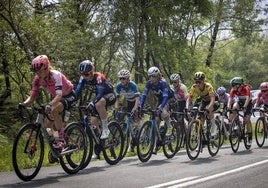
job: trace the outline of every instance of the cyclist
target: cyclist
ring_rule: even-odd
[[[268,91],[267,93],[268,89],[268,82],[264,82],[260,84],[260,90],[262,90],[258,93],[256,103],[254,104],[254,108],[258,107],[259,106],[264,107],[262,108],[268,109]]]
[[[200,97],[201,102],[200,105],[200,110],[204,110],[205,109],[209,111],[209,115],[208,116],[211,122],[212,128],[211,134],[211,138],[212,140],[215,139],[217,128],[215,124],[214,111],[219,107],[218,103],[215,102],[217,97],[211,84],[205,81],[205,74],[202,72],[197,72],[194,74],[194,78],[195,84],[192,85],[190,89],[189,94],[186,101],[186,106],[185,111],[187,112],[188,110],[193,97],[197,95],[199,97]]]
[[[186,104],[186,100],[188,95],[188,91],[186,85],[182,83],[182,82],[179,75],[175,73],[170,76],[170,80],[171,82],[173,87],[172,88],[174,93],[174,97],[176,101],[177,103],[178,101],[178,107],[177,111],[179,112],[183,112],[185,108]]]
[[[97,129],[99,129],[98,124],[99,126],[99,119],[101,120],[102,126],[102,133],[100,137],[100,139],[104,139],[108,138],[110,132],[108,128],[107,115],[107,107],[113,105],[114,105],[116,99],[115,96],[114,90],[112,85],[107,79],[103,73],[97,72],[94,71],[94,66],[92,62],[88,60],[84,60],[79,64],[78,68],[81,75],[77,86],[75,92],[77,97],[79,96],[84,86],[88,86],[91,91],[92,92],[96,94],[95,98],[91,101],[89,102],[88,106],[91,110],[91,125],[96,125]]]
[[[160,70],[156,67],[154,66],[149,68],[147,73],[149,77],[149,79],[147,82],[142,94],[140,101],[139,107],[141,107],[142,108],[145,102],[147,96],[150,90],[152,91],[155,96],[156,96],[158,101],[157,104],[157,108],[159,111],[159,116],[162,118],[156,117],[157,125],[159,126],[161,122],[161,118],[162,119],[164,120],[166,125],[170,127],[170,117],[168,111],[168,105],[169,100],[173,98],[174,96],[173,92],[169,86],[166,81],[162,76]],[[165,126],[162,134],[164,135],[167,127]],[[156,152],[157,151],[153,152],[156,153]],[[156,150],[158,149],[157,147]]]
[[[129,112],[131,112],[133,114],[135,113],[138,107],[139,103],[139,92],[136,83],[130,80],[130,71],[125,69],[123,69],[118,72],[118,75],[117,75],[120,81],[116,86],[116,96],[115,107],[115,111],[117,111],[119,106],[119,100],[120,94],[124,95],[127,101],[127,107],[126,111]],[[130,145],[128,149],[128,152],[133,152],[133,147]]]
[[[27,106],[31,104],[36,98],[38,93],[39,88],[42,87],[46,89],[53,97],[53,98],[46,107],[46,110],[49,110],[54,120],[54,122],[47,119],[45,121],[46,127],[53,129],[53,123],[58,131],[58,138],[54,138],[56,139],[53,145],[55,149],[61,150],[65,146],[64,131],[64,124],[62,116],[63,111],[69,109],[75,105],[76,99],[75,93],[73,89],[73,85],[65,76],[65,75],[58,71],[53,69],[49,60],[46,55],[40,55],[32,60],[31,65],[31,71],[36,73],[32,83],[32,88],[30,96],[22,103],[19,105]]]
[[[247,127],[249,139],[249,143],[247,144],[251,145],[252,139],[252,126],[250,118],[252,113],[251,114],[253,104],[252,103],[250,92],[250,88],[248,85],[244,84],[243,78],[241,77],[234,77],[230,82],[232,88],[230,92],[230,96],[228,101],[227,108],[237,109],[242,108],[244,112],[245,118],[245,122]],[[232,113],[230,115],[230,121],[232,121],[234,119],[235,115],[236,114]],[[235,96],[237,96],[239,100],[238,100],[232,104],[232,101]]]

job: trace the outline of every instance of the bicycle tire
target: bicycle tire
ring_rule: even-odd
[[[235,153],[238,151],[240,143],[241,137],[241,128],[240,124],[237,124],[237,121],[233,121],[230,128],[230,134],[229,139],[232,151]]]
[[[247,144],[249,143],[249,137],[247,129],[247,127],[248,126],[244,125],[245,126],[243,130],[243,139],[244,145],[247,151],[248,150],[251,148],[251,144]],[[251,136],[252,138],[252,135]]]
[[[215,119],[215,123],[219,125],[220,127],[221,139],[220,144],[220,148],[223,144],[225,139],[225,134],[224,127],[222,127],[226,125],[222,125],[220,120],[216,118]]]
[[[218,153],[221,146],[221,139],[222,133],[220,127],[219,122],[215,121],[215,125],[217,128],[216,134],[216,138],[213,140],[210,139],[209,142],[208,147],[208,151],[209,153],[212,157],[217,155],[217,153]]]
[[[265,128],[266,124],[265,126],[265,118],[261,117],[257,119],[255,129],[255,136],[256,142],[258,146],[258,147],[262,147],[264,144],[266,135]]]
[[[192,160],[195,160],[199,155],[201,150],[202,144],[202,128],[198,126],[201,126],[201,122],[198,120],[194,120],[192,121],[191,121],[188,127],[186,139],[186,149],[188,157]],[[198,133],[198,129],[200,130]]]
[[[180,131],[179,126],[176,121],[172,120],[171,121],[170,123],[171,125],[167,127],[167,129],[164,140],[163,149],[164,154],[168,159],[174,157],[177,152],[179,151],[182,138],[180,136]]]
[[[73,126],[71,125],[75,124],[82,127],[86,132],[86,142],[87,148],[86,155],[84,163],[81,168],[80,170],[81,170],[87,167],[90,162],[92,158],[93,152],[93,141],[91,133],[89,128],[84,129],[82,123],[78,122],[73,122],[69,124],[68,124],[65,129],[67,129],[68,126]],[[73,164],[71,160],[69,162],[70,165],[74,165],[71,167],[75,168],[76,166],[76,165],[74,162]]]
[[[86,157],[87,153],[87,137],[84,129],[81,125],[74,123],[75,124],[71,124],[65,128],[65,136],[66,146],[61,153],[62,156],[59,157],[60,164],[64,171],[69,174],[74,174],[84,167]]]
[[[146,121],[141,127],[139,131],[137,139],[138,143],[137,148],[137,153],[138,157],[141,162],[146,162],[151,158],[153,151],[153,150],[155,143],[155,132],[154,132],[152,123],[150,121]]]
[[[125,123],[121,123],[120,126],[122,130],[124,139],[124,146],[122,155],[122,159],[124,158],[127,152],[129,144],[130,144],[130,127],[127,127],[129,126]]]
[[[117,122],[113,121],[108,124],[108,127],[110,131],[109,137],[106,139],[102,141],[105,142],[103,149],[103,155],[105,160],[108,164],[113,165],[117,164],[122,158],[122,156],[124,145],[124,140],[123,133],[120,126]]]
[[[12,154],[12,162],[14,170],[16,174],[21,180],[25,181],[29,181],[33,179],[37,175],[41,168],[43,162],[44,156],[44,141],[41,132],[37,132],[37,126],[34,124],[29,123],[29,124],[24,125],[18,132],[15,138],[13,145]],[[37,148],[32,148],[34,143],[36,143]],[[37,135],[37,143],[35,139],[35,138]]]

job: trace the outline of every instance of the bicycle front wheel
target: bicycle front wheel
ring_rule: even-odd
[[[124,146],[122,156],[122,158],[124,158],[127,152],[130,142],[130,127],[127,127],[129,126],[125,123],[123,123],[120,125],[123,133],[124,141]]]
[[[20,179],[24,181],[29,181],[33,179],[38,173],[41,168],[44,156],[44,143],[43,138],[41,132],[37,132],[37,126],[34,124],[25,124],[19,131],[16,136],[13,144],[12,157],[13,169],[14,167],[15,172]]]
[[[189,125],[187,130],[186,143],[186,149],[188,157],[192,160],[194,160],[197,158],[200,153],[201,149],[202,132],[201,123],[199,120],[193,120]]]
[[[74,174],[84,167],[87,151],[88,144],[86,134],[82,126],[78,124],[74,123],[72,124],[71,124],[65,128],[65,135],[66,147],[64,148],[60,154],[61,156],[59,157],[60,161],[60,163],[64,171],[69,174]]]
[[[137,139],[138,143],[137,148],[137,153],[138,157],[141,162],[147,162],[151,157],[153,151],[155,140],[155,132],[154,132],[152,123],[150,121],[146,121],[141,127],[139,131]]]
[[[110,134],[108,138],[102,141],[106,142],[105,143],[103,147],[104,148],[103,153],[104,158],[108,164],[113,165],[117,164],[122,158],[122,156],[124,145],[124,138],[123,133],[120,126],[117,122],[113,121],[108,124],[109,131],[110,129]]]
[[[258,147],[262,147],[264,144],[266,135],[265,130],[265,119],[262,117],[261,117],[257,119],[255,129],[255,136],[256,142],[258,146]]]
[[[252,133],[249,133],[248,128],[247,130],[247,125],[242,125],[244,126],[243,133],[243,139],[245,148],[248,150],[251,148],[251,144],[249,144],[250,135],[248,134],[251,134],[251,140],[252,138]]]
[[[212,157],[216,155],[218,152],[221,146],[221,142],[222,136],[221,138],[222,134],[222,130],[220,128],[219,121],[215,121],[216,131],[216,135],[214,139],[213,140],[209,139],[208,149],[209,153]],[[210,132],[212,131],[211,129]]]
[[[178,123],[176,121],[172,120],[170,123],[171,125],[167,127],[167,129],[164,140],[163,150],[164,154],[167,158],[171,158],[179,151],[180,147],[180,146],[182,139],[180,136],[180,131]]]
[[[230,128],[230,134],[229,139],[231,146],[233,152],[236,153],[238,151],[240,143],[241,137],[241,128],[240,124],[239,124],[235,121],[233,121]]]

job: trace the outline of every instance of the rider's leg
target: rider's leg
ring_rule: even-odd
[[[107,114],[106,105],[106,100],[103,98],[101,98],[96,104],[95,102],[95,107],[100,117],[102,125],[102,134],[100,138],[103,139],[109,138],[108,137],[110,132],[108,128]]]

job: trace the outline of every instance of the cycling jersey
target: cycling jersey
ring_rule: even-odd
[[[73,90],[73,84],[60,72],[56,70],[50,70],[49,74],[48,79],[40,79],[38,75],[35,76],[32,83],[32,88],[31,95],[32,97],[36,97],[38,93],[39,88],[42,87],[45,89],[54,97],[59,94],[59,95],[66,96],[72,92]]]
[[[247,85],[241,85],[240,90],[241,91],[235,90],[232,88],[230,92],[230,98],[232,98],[232,99],[236,96],[237,96],[240,102],[245,102],[247,96],[250,97],[251,97],[250,91],[250,87]]]
[[[268,94],[264,94],[261,92],[259,92],[257,96],[256,104],[257,103],[258,104],[262,103],[266,105],[268,105]]]
[[[120,94],[124,95],[125,96],[127,101],[131,102],[135,101],[135,98],[140,96],[138,95],[140,94],[137,87],[136,83],[132,81],[129,81],[127,85],[123,85],[121,82],[116,85],[116,97],[119,98]]]
[[[88,81],[81,76],[80,78],[75,92],[77,97],[79,96],[82,90],[85,85],[89,88],[90,91],[96,94],[96,96],[92,101],[94,104],[98,102],[103,96],[110,93],[114,93],[113,87],[111,83],[106,79],[105,75],[99,72],[94,72],[94,74],[93,79]]]
[[[181,101],[179,100],[186,101],[188,93],[187,88],[184,84],[183,85],[181,82],[180,87],[177,88],[171,87],[172,91],[173,89],[175,99]]]
[[[166,104],[168,100],[174,97],[173,91],[172,91],[164,78],[162,78],[155,84],[153,84],[150,80],[148,81],[147,82],[144,90],[142,94],[140,102],[140,106],[144,106],[143,105],[148,94],[151,89],[153,93],[157,98],[158,100],[158,105],[162,105],[159,107],[163,109]]]
[[[211,96],[215,96],[215,101],[216,99],[216,98],[212,85],[210,83],[204,82],[204,89],[202,90],[200,90],[198,86],[196,84],[192,85],[192,87],[190,89],[189,95],[191,98],[196,95],[199,96],[202,101],[209,102]]]

